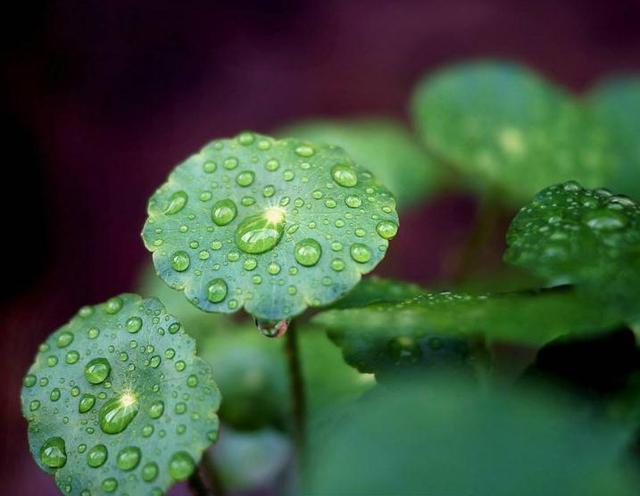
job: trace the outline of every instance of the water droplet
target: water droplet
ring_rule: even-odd
[[[288,320],[282,320],[278,321],[259,319],[255,319],[255,323],[257,327],[264,336],[272,338],[279,337],[285,334],[288,329],[290,321]]]
[[[23,381],[23,385],[28,388],[29,388],[34,386],[37,380],[36,376],[32,374],[28,374],[24,379]]]
[[[45,466],[52,469],[63,467],[66,463],[67,459],[65,443],[61,437],[53,437],[48,439],[47,439],[40,449],[40,462]]]
[[[100,467],[105,463],[108,458],[108,451],[105,445],[99,444],[90,449],[87,453],[87,463],[89,467],[96,468]]]
[[[56,366],[58,362],[58,358],[55,356],[49,356],[47,359],[47,365],[48,367],[52,367]]]
[[[125,430],[138,413],[139,409],[139,405],[136,397],[131,393],[125,393],[118,397],[113,398],[105,403],[100,410],[98,417],[101,429],[108,434],[116,434]]]
[[[55,402],[59,400],[61,395],[60,389],[56,388],[55,388],[51,391],[50,396],[50,400]]]
[[[245,171],[241,172],[237,175],[236,180],[237,184],[242,187],[246,187],[250,186],[253,182],[255,177],[255,174],[251,171]]]
[[[339,272],[343,270],[345,266],[344,261],[340,259],[333,259],[331,263],[331,268],[335,271]]]
[[[622,228],[626,226],[628,219],[622,214],[613,210],[597,210],[588,212],[584,219],[587,225],[592,229],[599,231],[614,231]]]
[[[88,382],[92,384],[99,384],[103,382],[110,375],[111,367],[107,359],[103,358],[96,358],[92,360],[85,366],[84,375]]]
[[[110,493],[110,492],[114,492],[117,488],[118,487],[118,483],[116,479],[114,478],[108,478],[103,480],[101,486],[103,490]]]
[[[29,410],[31,411],[35,411],[39,409],[41,405],[40,401],[38,400],[32,400],[29,405]]]
[[[322,251],[320,244],[315,240],[310,237],[299,242],[295,245],[294,254],[296,261],[303,266],[313,266],[319,261]]]
[[[277,170],[279,168],[279,164],[278,160],[274,159],[271,159],[266,162],[265,167],[267,170],[272,172]]]
[[[348,196],[345,200],[346,205],[351,208],[357,208],[361,206],[362,202],[360,198],[356,196]]]
[[[228,157],[230,158],[225,159],[223,163],[223,167],[228,170],[232,170],[236,168],[237,167],[239,163],[237,158],[233,157]]]
[[[370,249],[366,245],[359,243],[354,243],[350,248],[350,254],[353,260],[359,263],[364,263],[368,262],[371,258],[372,254]]]
[[[77,363],[80,357],[80,353],[74,350],[70,350],[65,356],[65,362],[68,364],[73,364]]]
[[[177,191],[172,194],[169,200],[169,203],[167,207],[163,212],[167,215],[173,215],[179,212],[184,208],[188,201],[188,196],[186,192],[182,191]]]
[[[175,366],[176,370],[181,372],[182,371],[186,368],[186,364],[184,361],[180,360],[181,361],[176,362]]]
[[[218,201],[213,205],[212,212],[212,219],[214,223],[220,226],[223,226],[228,224],[234,220],[237,214],[237,208],[235,203],[230,199],[224,199]]]
[[[236,231],[235,236],[236,243],[239,248],[246,253],[255,254],[263,253],[271,249],[278,244],[282,236],[284,229],[284,212],[281,208],[272,207],[267,209],[261,214],[255,215],[248,217],[240,223]]]
[[[388,240],[393,238],[397,234],[398,226],[395,222],[387,220],[383,220],[378,223],[376,227],[376,230],[379,236],[383,238]]]
[[[257,266],[257,260],[254,258],[247,258],[243,263],[243,268],[248,271],[254,270]]]
[[[156,419],[163,415],[164,409],[164,402],[160,400],[159,400],[155,402],[149,407],[148,413],[151,418]]]
[[[158,466],[155,462],[151,462],[144,465],[142,469],[142,477],[145,482],[151,482],[155,480],[158,474]]]
[[[122,300],[118,297],[114,297],[109,299],[106,303],[105,307],[105,311],[109,314],[113,315],[119,312],[122,308],[123,304]]]
[[[116,460],[117,467],[121,470],[125,471],[129,471],[135,469],[138,465],[140,461],[141,456],[141,452],[139,448],[130,446],[122,449],[118,454]]]
[[[246,131],[241,133],[240,133],[237,138],[238,143],[239,143],[244,146],[247,146],[253,143],[255,139],[254,135],[250,132]]]
[[[197,386],[198,384],[198,380],[197,376],[192,374],[192,375],[189,376],[187,380],[187,385],[192,388]]]
[[[195,463],[189,454],[181,451],[173,454],[169,463],[169,474],[171,478],[177,481],[186,480],[192,473],[195,467]]]
[[[227,294],[228,290],[226,282],[222,279],[217,279],[211,280],[207,287],[207,300],[213,303],[218,303],[224,300]]]
[[[271,262],[267,267],[267,272],[272,275],[276,275],[280,272],[281,268],[279,264],[275,262]]]
[[[65,331],[59,334],[56,340],[56,344],[58,348],[64,348],[66,347],[73,342],[74,338],[73,334]]]
[[[216,168],[217,170],[217,164],[213,161],[209,160],[205,162],[204,162],[202,167],[204,172],[209,174],[215,172]]]
[[[306,158],[310,157],[314,155],[315,151],[313,147],[309,145],[300,145],[295,149],[295,153],[300,156]]]
[[[134,316],[134,317],[129,318],[126,323],[126,327],[128,332],[131,333],[136,333],[141,329],[142,325],[142,319]]]
[[[89,338],[92,339],[94,339],[98,337],[100,333],[99,329],[93,327],[89,329],[87,333]]]
[[[331,174],[335,182],[339,185],[345,187],[352,187],[358,184],[357,172],[350,166],[345,164],[338,164],[333,166],[331,170]]]
[[[184,251],[177,251],[171,256],[170,260],[170,264],[173,269],[179,272],[183,272],[189,267],[190,263],[190,258],[188,254]]]
[[[85,413],[91,410],[95,403],[95,396],[91,395],[92,394],[84,393],[80,399],[78,408],[80,413]]]

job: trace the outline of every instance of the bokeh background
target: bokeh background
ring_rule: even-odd
[[[101,301],[112,295],[135,288],[141,266],[149,258],[138,235],[145,218],[146,200],[173,166],[209,140],[250,128],[264,133],[302,118],[383,115],[407,121],[407,103],[413,86],[424,73],[449,63],[477,57],[501,57],[523,62],[577,93],[605,74],[640,70],[640,1],[538,0],[331,1],[316,2],[256,1],[35,1],[5,4],[0,23],[2,139],[2,281],[0,366],[3,382],[0,392],[0,469],[4,494],[57,494],[53,483],[32,461],[26,444],[26,425],[19,412],[19,385],[39,343],[83,304]],[[378,272],[432,285],[445,278],[471,226],[476,206],[473,198],[445,190],[426,205],[404,213],[400,232]]]

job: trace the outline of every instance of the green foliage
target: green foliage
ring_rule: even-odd
[[[167,182],[150,198],[143,236],[147,248],[152,252],[157,272],[171,287],[184,291],[186,297],[202,310],[229,313],[242,307],[260,319],[277,320],[289,318],[302,312],[306,307],[327,304],[343,295],[358,282],[362,274],[371,271],[382,258],[398,227],[395,201],[389,192],[375,180],[372,174],[358,165],[340,148],[324,145],[316,145],[292,139],[279,140],[246,132],[234,138],[215,141],[175,168]]]
[[[394,366],[427,367],[443,362],[459,362],[468,352],[461,339],[480,337],[493,341],[540,346],[560,336],[571,333],[585,335],[599,332],[618,323],[619,317],[596,306],[569,289],[560,288],[555,290],[482,295],[446,292],[440,293],[427,293],[401,303],[380,303],[361,308],[324,311],[313,318],[314,324],[328,329],[330,338],[342,349],[346,362],[364,372],[375,372]]]
[[[610,148],[608,137],[589,109],[560,89],[551,85],[527,69],[515,64],[495,62],[475,62],[446,68],[439,72],[428,76],[417,85],[412,104],[415,123],[427,147],[440,157],[452,163],[475,181],[480,180],[491,190],[503,191],[513,202],[526,199],[547,185],[572,179],[580,181],[589,186],[596,187],[605,183],[612,165],[609,160]]]
[[[346,296],[334,303],[331,307],[338,309],[362,307],[373,303],[388,302],[401,302],[424,293],[424,289],[415,284],[407,282],[382,278],[374,275],[364,279],[359,283]]]
[[[572,404],[556,395],[534,391],[484,391],[450,377],[440,379],[436,374],[426,387],[421,383],[392,384],[362,400],[349,415],[341,416],[338,422],[316,432],[310,447],[303,493],[307,495],[347,494],[369,496],[399,494],[521,496],[555,494],[566,496],[598,495],[617,496],[637,494],[637,488],[622,466],[622,456],[631,438],[631,432],[598,420],[581,404]]]
[[[615,154],[615,167],[612,176],[607,184],[612,189],[631,196],[640,200],[640,144],[638,138],[640,134],[640,87],[640,77],[621,77],[604,81],[596,86],[588,95],[588,100],[594,109],[598,117],[612,137]]]
[[[613,300],[620,311],[627,316],[636,314],[640,306],[637,302],[640,291],[638,276],[640,272],[640,206],[626,196],[612,194],[607,190],[588,190],[573,182],[548,187],[539,193],[530,204],[522,208],[513,221],[507,235],[508,248],[504,259],[509,263],[522,267],[548,280],[575,283],[588,290],[591,295]]]
[[[316,120],[304,121],[284,129],[279,133],[283,136],[290,136],[314,142],[335,145],[344,148],[357,163],[371,170],[396,197],[400,207],[410,206],[428,197],[438,184],[438,166],[416,142],[411,133],[400,124],[392,120],[371,118],[340,121],[336,120]]]
[[[216,440],[218,428],[217,412],[220,396],[209,367],[195,355],[195,343],[158,300],[123,294],[100,305],[84,307],[65,325],[52,334],[41,346],[35,361],[25,377],[22,392],[22,407],[29,424],[29,441],[31,452],[41,468],[55,475],[56,482],[65,494],[161,494],[174,482],[188,478],[205,448]]]

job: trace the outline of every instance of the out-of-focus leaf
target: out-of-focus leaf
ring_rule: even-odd
[[[547,185],[568,180],[578,180],[591,187],[598,187],[605,183],[612,167],[609,138],[602,126],[594,119],[589,108],[525,68],[516,64],[497,62],[477,62],[453,66],[427,76],[416,88],[412,104],[415,124],[428,148],[463,171],[476,185],[480,182],[491,189],[502,191],[514,202],[526,199]]]
[[[25,378],[22,391],[23,412],[29,423],[29,442],[32,453],[41,468],[55,475],[56,483],[65,494],[84,496],[88,494],[161,494],[176,481],[187,479],[193,471],[204,449],[216,439],[218,428],[217,412],[220,396],[209,366],[195,354],[195,342],[157,299],[143,299],[136,295],[123,294],[100,305],[84,307],[65,325],[52,334],[41,346],[35,361]]]
[[[588,95],[588,101],[593,107],[598,117],[611,135],[614,150],[615,164],[612,176],[606,183],[611,189],[631,196],[640,201],[640,139],[640,118],[640,76],[633,77],[629,76],[606,80],[596,86]]]
[[[315,316],[312,322],[328,330],[329,337],[342,349],[346,361],[363,372],[372,372],[395,365],[431,365],[443,351],[448,351],[445,338],[458,340],[473,337],[483,337],[491,341],[540,346],[564,334],[583,335],[595,334],[619,323],[620,317],[594,305],[592,301],[584,298],[569,289],[560,288],[546,291],[480,295],[457,293],[427,293],[402,303],[376,304],[361,308],[325,311]],[[460,354],[464,349],[452,341],[453,351]]]
[[[349,120],[314,120],[306,121],[287,127],[278,133],[283,136],[290,136],[314,142],[340,146],[348,152],[358,164],[370,170],[387,186],[397,199],[400,207],[406,207],[428,198],[438,184],[438,166],[416,142],[408,130],[398,123],[389,119],[375,118],[363,119]]]
[[[632,438],[632,432],[596,419],[582,404],[572,404],[553,394],[536,391],[484,391],[465,383],[435,378],[427,385],[407,382],[391,385],[359,402],[350,413],[328,428],[318,430],[312,438],[303,489],[305,495],[347,494],[351,496],[416,495],[532,496],[549,495],[578,496],[631,496],[639,491],[623,466],[624,452]]]
[[[424,289],[415,284],[402,281],[382,278],[374,275],[362,280],[358,285],[344,297],[333,304],[331,308],[339,309],[361,307],[374,303],[388,302],[401,302],[424,293]]]
[[[243,307],[257,318],[269,321],[288,319],[304,311],[307,307],[329,304],[344,294],[381,261],[398,228],[398,219],[392,194],[367,170],[356,164],[344,150],[326,145],[316,145],[293,139],[276,140],[266,136],[245,132],[234,138],[214,141],[176,167],[165,182],[148,201],[148,216],[142,235],[147,249],[153,253],[154,264],[159,275],[172,288],[183,291],[186,298],[200,309],[210,312],[233,313]]]

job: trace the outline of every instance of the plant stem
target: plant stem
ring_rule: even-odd
[[[305,440],[305,429],[306,403],[304,386],[300,359],[297,329],[295,325],[295,321],[292,321],[285,335],[285,352],[288,366],[290,395],[292,408],[293,437],[299,462],[303,455]]]
[[[193,473],[188,480],[188,485],[191,492],[194,496],[210,496],[211,493],[202,479],[199,466],[196,469]]]
[[[188,483],[191,493],[195,496],[225,496],[225,491],[220,478],[216,467],[211,455],[205,452],[200,465],[189,478]],[[206,485],[206,481],[210,484]]]

